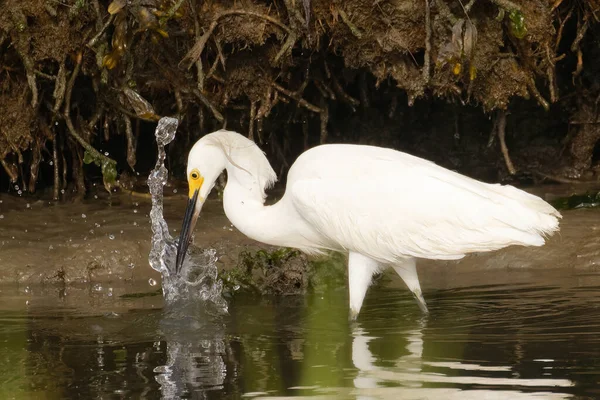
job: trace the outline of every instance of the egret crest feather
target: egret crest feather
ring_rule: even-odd
[[[229,163],[233,166],[257,179],[262,191],[262,198],[266,200],[266,190],[272,187],[277,180],[277,176],[270,164],[265,154],[253,141],[238,133],[222,129],[207,135],[200,139],[201,142],[219,147],[223,152]]]

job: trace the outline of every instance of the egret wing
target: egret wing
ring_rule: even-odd
[[[504,191],[502,186],[484,184],[431,164],[421,163],[410,167],[404,162],[400,168],[393,160],[372,158],[360,168],[353,168],[351,176],[335,170],[320,173],[306,179],[298,178],[292,183],[290,194],[298,213],[316,230],[331,241],[346,249],[369,256],[381,262],[394,262],[403,257],[415,257],[437,259],[458,259],[471,252],[495,250],[512,244],[540,245],[544,243],[542,228],[535,228],[543,222],[552,231],[556,218],[545,213],[522,205],[528,201],[547,204],[540,199],[513,188]]]

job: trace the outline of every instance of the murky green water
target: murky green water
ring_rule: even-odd
[[[358,322],[349,322],[345,287],[335,288],[303,297],[286,296],[275,299],[239,297],[230,300],[229,314],[220,317],[207,314],[200,303],[165,307],[160,296],[135,298],[121,296],[132,288],[81,287],[77,288],[4,286],[0,291],[0,399],[45,399],[95,398],[111,399],[244,398],[315,396],[324,398],[399,399],[454,399],[593,398],[600,395],[600,288],[597,275],[575,275],[569,268],[551,272],[487,271],[458,276],[448,289],[424,289],[431,313],[424,319],[408,292],[383,279],[370,290]],[[424,278],[430,288],[435,277]]]

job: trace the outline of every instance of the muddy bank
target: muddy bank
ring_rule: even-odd
[[[150,268],[148,261],[151,234],[148,215],[151,202],[142,196],[120,195],[109,198],[100,192],[99,198],[88,201],[65,204],[41,200],[29,202],[14,196],[0,194],[0,284],[18,283],[23,287],[28,285],[75,286],[90,286],[96,283],[129,284],[155,291],[160,287],[160,275]],[[194,245],[200,248],[216,248],[218,257],[218,266],[224,277],[246,280],[249,289],[275,295],[303,293],[309,287],[318,287],[321,281],[334,279],[342,285],[345,281],[344,260],[337,258],[331,261],[309,260],[280,253],[280,261],[269,259],[271,270],[263,273],[265,256],[257,256],[257,250],[273,251],[277,249],[256,242],[244,236],[231,225],[224,214],[221,200],[214,195],[206,203],[196,230]],[[600,209],[590,208],[564,211],[560,233],[549,239],[547,244],[540,248],[513,247],[492,253],[471,255],[454,262],[420,260],[419,271],[424,287],[428,287],[428,282],[442,282],[429,278],[439,275],[451,281],[453,275],[485,270],[493,271],[530,270],[545,270],[566,268],[582,274],[593,274],[600,270]],[[166,188],[165,215],[173,236],[177,235],[187,200],[175,184]],[[561,185],[538,187],[529,190],[550,201],[588,189],[593,187]],[[244,270],[254,262],[256,270],[244,277]],[[382,278],[399,282],[393,275]]]
[[[40,200],[33,202],[27,202],[13,196],[0,196],[0,283],[49,284],[72,284],[96,282],[134,282],[154,280],[160,285],[160,275],[150,268],[148,260],[151,232],[148,214],[152,205],[147,198],[123,195],[89,200],[91,201],[64,204]],[[219,267],[226,269],[236,265],[239,251],[246,249],[257,250],[257,244],[234,230],[222,212],[222,205],[217,199],[207,202],[195,235],[196,246],[217,249],[219,256]],[[185,195],[170,195],[165,202],[165,216],[173,236],[177,236],[187,201]]]

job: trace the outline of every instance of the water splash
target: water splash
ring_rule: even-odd
[[[164,299],[168,304],[177,301],[200,300],[215,307],[217,311],[227,312],[227,304],[222,296],[222,281],[218,279],[216,262],[217,258],[215,249],[198,250],[190,249],[179,275],[174,273],[177,248],[177,240],[170,236],[167,224],[163,216],[163,190],[168,178],[168,171],[164,164],[166,155],[165,146],[173,140],[179,123],[177,119],[169,117],[164,117],[159,120],[155,133],[158,147],[158,157],[155,167],[151,172],[148,179],[148,184],[152,199],[152,206],[150,214],[152,233],[152,245],[149,257],[151,267],[162,274],[162,287]]]

